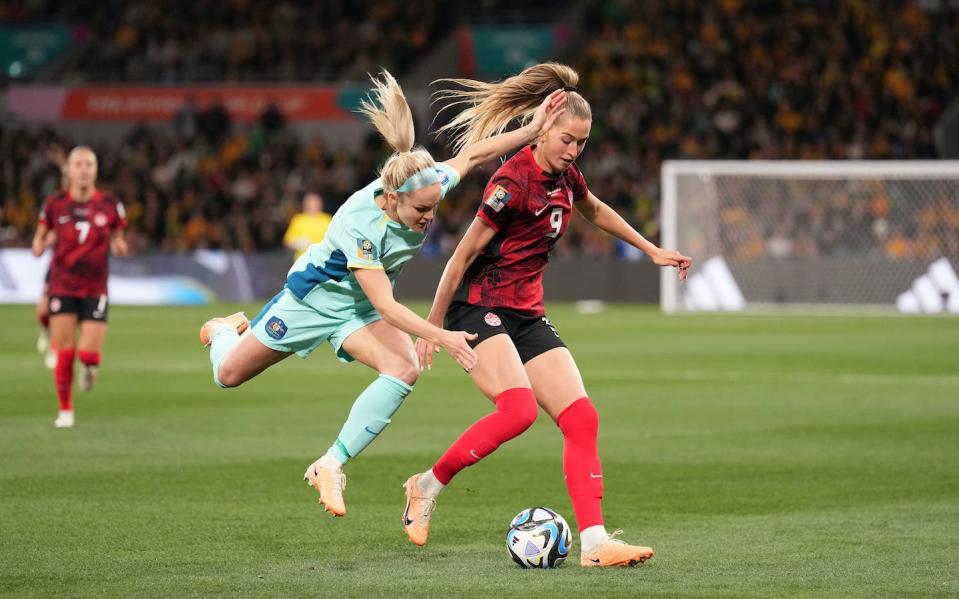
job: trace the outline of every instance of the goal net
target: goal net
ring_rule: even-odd
[[[662,168],[662,246],[678,249],[695,258],[687,283],[678,283],[673,269],[662,270],[661,305],[666,312],[705,310],[828,310],[859,311],[873,309],[918,313],[959,313],[959,161],[666,161]]]

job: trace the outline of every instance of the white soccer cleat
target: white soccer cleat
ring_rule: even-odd
[[[72,410],[68,411],[61,410],[58,415],[57,419],[55,420],[54,425],[57,428],[72,428],[74,425],[74,413]]]
[[[92,388],[95,382],[97,374],[97,365],[89,365],[81,364],[80,375],[78,381],[78,388],[82,391],[90,391]]]
[[[44,363],[47,368],[51,370],[55,369],[58,360],[57,353],[52,347],[49,347],[46,352],[44,358]]]
[[[37,339],[36,346],[37,352],[41,354],[45,354],[50,347],[49,340],[49,334],[47,330],[41,328],[40,332]]]

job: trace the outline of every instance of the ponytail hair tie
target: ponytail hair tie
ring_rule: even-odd
[[[565,86],[561,89],[566,92],[577,92],[577,88],[573,86]]]

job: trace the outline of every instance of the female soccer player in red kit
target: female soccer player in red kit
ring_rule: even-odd
[[[113,195],[96,190],[97,166],[96,155],[89,147],[80,146],[73,149],[67,158],[66,171],[69,187],[48,197],[42,208],[32,246],[33,254],[39,257],[46,250],[49,231],[55,232],[54,254],[50,264],[49,289],[50,340],[57,353],[54,377],[60,410],[54,426],[66,429],[73,426],[72,388],[74,361],[77,356],[81,364],[80,389],[87,390],[93,387],[107,328],[108,298],[107,294],[108,250],[115,255],[126,255],[127,245],[122,232],[126,224],[123,206]],[[75,336],[79,324],[79,341]]]
[[[495,411],[471,425],[427,472],[411,476],[406,485],[407,504],[403,522],[410,540],[419,545],[425,544],[437,495],[460,470],[477,462],[533,425],[540,405],[556,423],[564,437],[563,470],[580,533],[582,566],[625,566],[643,562],[654,554],[648,547],[628,545],[606,532],[602,512],[602,470],[597,448],[598,414],[585,390],[577,365],[544,312],[542,278],[552,248],[568,227],[573,208],[594,225],[647,253],[656,265],[677,267],[680,279],[685,279],[692,259],[676,251],[663,250],[641,236],[613,210],[592,194],[574,161],[583,150],[591,130],[591,108],[575,88],[579,74],[563,64],[538,64],[500,83],[454,80],[466,90],[445,92],[444,96],[469,106],[444,128],[455,132],[455,145],[469,144],[503,129],[512,119],[525,116],[551,92],[565,88],[568,101],[566,113],[533,145],[525,147],[501,166],[488,183],[478,213],[448,263],[440,281],[428,320],[434,324],[478,333],[472,342],[480,360],[470,373],[477,387],[495,404]],[[421,339],[416,345],[421,366],[430,366],[435,346]]]

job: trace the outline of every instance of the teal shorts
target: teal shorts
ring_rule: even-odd
[[[285,288],[266,304],[252,321],[250,326],[256,338],[267,347],[278,351],[296,353],[300,358],[305,358],[324,342],[329,341],[340,361],[350,362],[355,359],[341,347],[350,334],[382,318],[373,307],[357,310],[348,310],[341,313],[324,314],[298,300]]]

